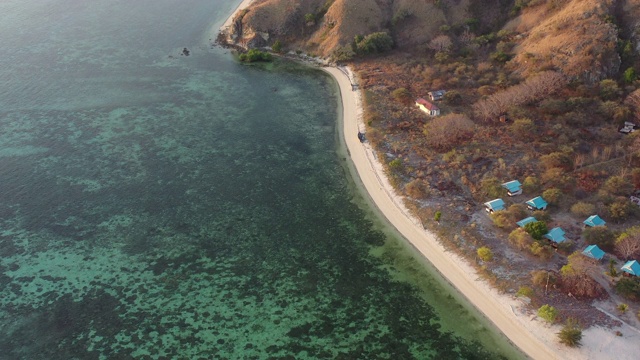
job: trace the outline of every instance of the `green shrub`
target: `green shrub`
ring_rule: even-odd
[[[497,178],[493,177],[487,177],[481,180],[480,186],[482,190],[486,197],[493,199],[494,198],[499,198],[503,193],[503,189],[500,182]]]
[[[537,312],[537,315],[549,323],[551,323],[555,322],[556,318],[557,318],[558,312],[556,308],[547,304],[545,304],[540,307]]]
[[[311,13],[306,13],[304,17],[305,21],[306,24],[315,23],[316,19],[316,17],[315,15]]]
[[[498,63],[505,63],[511,59],[511,55],[508,54],[502,51],[497,51],[495,52],[490,54],[490,58],[494,61]]]
[[[595,205],[585,202],[578,202],[571,206],[571,212],[578,217],[581,218],[590,216],[594,214],[596,209]]]
[[[547,223],[551,222],[552,218],[548,211],[541,210],[537,210],[533,212],[532,215],[534,217],[539,221]],[[520,217],[520,219],[521,219],[525,217]]]
[[[527,233],[530,234],[533,239],[537,240],[541,240],[544,235],[548,233],[548,229],[546,223],[542,221],[535,221],[537,222],[532,222],[525,225],[524,228]]]
[[[462,96],[459,91],[453,90],[451,90],[445,93],[443,98],[446,103],[452,105],[460,105],[462,102]]]
[[[268,62],[272,61],[272,55],[267,52],[264,52],[257,49],[251,49],[246,53],[240,54],[239,59],[244,62],[260,62],[258,61]]]
[[[619,311],[624,314],[628,309],[628,305],[623,303],[622,303],[617,306],[618,311]]]
[[[533,296],[534,292],[530,287],[526,286],[521,286],[516,294],[518,297],[522,296],[530,298]]]
[[[625,83],[630,84],[634,82],[637,78],[637,75],[635,69],[632,67],[630,67],[626,69],[623,75],[623,80],[624,78]]]
[[[558,205],[563,194],[561,190],[557,188],[552,188],[545,190],[542,194],[542,196],[549,204],[554,205]]]
[[[283,48],[283,46],[280,40],[276,40],[272,46],[272,50],[277,53],[281,53]]]
[[[582,234],[587,244],[592,245],[596,245],[605,251],[610,252],[613,250],[615,239],[614,233],[606,227],[599,226],[597,227],[589,227],[584,229]]]
[[[487,261],[491,261],[493,257],[492,251],[488,248],[489,247],[484,246],[477,249],[477,253],[480,258],[481,259],[486,262]]]
[[[622,95],[622,91],[619,87],[616,81],[609,79],[605,79],[600,81],[599,85],[600,89],[600,97],[604,100],[612,100],[616,99]]]
[[[406,88],[402,87],[395,90],[392,93],[393,98],[398,101],[402,103],[407,103],[412,100],[411,99],[411,93]]]
[[[333,51],[332,58],[333,60],[339,62],[352,60],[356,54],[355,53],[352,47],[353,46],[345,46],[337,48],[334,52]]]
[[[636,301],[640,300],[640,280],[638,277],[630,278],[624,277],[618,281],[615,285],[615,289],[616,293],[624,297],[629,300]]]
[[[609,194],[623,196],[627,196],[634,190],[634,185],[630,181],[625,178],[621,176],[611,176],[604,184],[602,189],[606,190]]]
[[[560,343],[564,344],[571,347],[579,347],[581,344],[582,334],[582,330],[578,323],[576,319],[568,318],[564,326],[559,333],[557,333]]]
[[[554,273],[546,270],[536,270],[531,273],[531,279],[533,284],[540,287],[545,287],[548,285],[552,285],[556,283],[557,279]]]
[[[547,259],[551,258],[554,252],[552,247],[550,245],[544,244],[538,241],[536,241],[531,244],[529,249],[532,254],[546,260]]]
[[[527,176],[523,182],[522,187],[524,192],[530,193],[534,193],[539,191],[540,189],[540,183],[538,179],[536,177],[532,176]]]
[[[532,238],[525,230],[521,228],[517,228],[510,233],[508,238],[510,243],[522,250],[530,247],[534,240]]]
[[[356,45],[357,53],[364,54],[371,54],[382,53],[391,50],[394,44],[393,40],[389,34],[385,32],[376,32],[368,35],[364,37],[361,41],[357,41],[359,38],[356,39]]]

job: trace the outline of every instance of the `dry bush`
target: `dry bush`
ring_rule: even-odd
[[[410,182],[406,184],[405,189],[406,194],[412,198],[417,199],[421,199],[427,197],[430,193],[429,184],[425,181],[421,179],[415,179]]]
[[[547,284],[551,285],[556,283],[557,281],[555,273],[545,270],[534,270],[531,274],[531,279],[533,284],[539,287],[543,287],[547,286]]]
[[[640,121],[640,89],[637,89],[627,96],[627,97],[624,102],[624,103],[630,107],[631,111],[633,114],[634,118],[636,121]]]
[[[568,256],[568,264],[562,267],[561,271],[562,283],[566,290],[570,292],[576,297],[595,298],[600,296],[605,293],[605,292],[601,285],[593,279],[592,274],[598,271],[598,267],[596,263],[579,252],[575,252]]]
[[[476,116],[484,120],[496,119],[501,114],[505,113],[511,108],[533,102],[542,100],[566,85],[566,79],[562,74],[552,71],[540,72],[537,76],[528,79],[520,84],[512,86],[503,91],[494,94],[477,102],[473,106],[474,112]]]
[[[635,258],[640,256],[640,228],[636,227],[629,229],[619,236],[615,243],[614,247],[617,254],[619,254],[621,258],[626,260]]]
[[[593,204],[581,201],[576,203],[571,206],[571,212],[579,218],[584,218],[594,214],[596,210],[596,208]]]
[[[521,228],[517,228],[511,232],[508,238],[510,243],[515,246],[520,250],[529,249],[534,242],[534,240],[525,230]]]
[[[425,133],[427,143],[432,147],[441,150],[447,150],[456,145],[462,140],[470,137],[473,133],[475,125],[465,114],[449,114],[448,115],[437,117],[425,125],[424,133]]]
[[[446,35],[438,35],[430,41],[429,46],[429,48],[435,51],[440,52],[448,52],[453,44],[453,43],[450,37]]]

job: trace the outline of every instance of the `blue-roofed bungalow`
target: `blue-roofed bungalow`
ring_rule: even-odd
[[[522,185],[518,180],[514,180],[502,184],[501,186],[506,189],[507,189],[507,192],[508,196],[515,196],[521,194],[522,194]]]
[[[548,204],[541,196],[531,199],[526,202],[527,206],[530,210],[545,210]]]
[[[490,213],[492,213],[496,211],[504,210],[505,208],[505,202],[501,199],[498,198],[485,203],[484,203],[486,211]]]
[[[548,233],[544,235],[544,237],[554,242],[555,243],[561,243],[565,241],[566,240],[565,235],[564,237],[565,233],[560,227],[556,227],[552,229],[548,232]]]
[[[534,217],[528,217],[526,218],[521,220],[515,223],[519,226],[519,227],[524,228],[526,224],[530,223],[537,222],[537,219]]]
[[[590,245],[585,248],[582,253],[587,256],[594,259],[599,260],[600,260],[604,257],[605,253],[604,251],[600,249],[597,245]]]
[[[583,223],[587,226],[593,227],[600,226],[605,226],[606,224],[606,222],[601,218],[597,215],[591,215],[593,216],[588,217]]]
[[[640,263],[637,262],[639,261],[633,260],[632,261],[628,261],[621,269],[623,271],[629,274],[636,276],[640,276]]]

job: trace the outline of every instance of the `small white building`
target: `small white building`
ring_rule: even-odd
[[[439,116],[440,114],[440,110],[436,105],[431,103],[423,98],[420,98],[416,100],[416,104],[420,109],[426,113],[431,116]]]

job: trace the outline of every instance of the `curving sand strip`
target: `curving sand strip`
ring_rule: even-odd
[[[476,280],[475,271],[452,257],[452,253],[447,253],[430,232],[425,231],[417,219],[412,217],[396,196],[370,146],[366,143],[361,144],[356,133],[363,128],[359,91],[352,91],[351,74],[347,68],[328,67],[323,69],[334,77],[340,88],[343,106],[343,124],[345,141],[351,157],[360,178],[371,198],[384,215],[413,246],[425,256],[467,299],[496,325],[512,342],[529,356],[535,359],[562,359],[566,358],[549,347],[531,332],[519,324],[510,305],[498,300],[498,293],[493,293],[481,280]]]
[[[487,283],[479,278],[475,270],[463,259],[447,251],[437,241],[434,235],[424,229],[420,221],[410,214],[386,177],[383,167],[368,143],[360,143],[356,133],[365,130],[362,116],[361,95],[359,90],[353,91],[354,76],[348,67],[324,67],[323,70],[331,75],[339,85],[343,108],[343,127],[345,142],[358,175],[369,195],[381,212],[402,235],[429,261],[436,267],[441,274],[521,350],[531,358],[543,360],[556,359],[573,359],[630,360],[637,359],[640,348],[640,330],[625,323],[619,327],[611,329],[599,327],[593,327],[583,331],[582,346],[578,348],[570,348],[559,344],[556,333],[561,329],[561,325],[548,325],[526,310],[526,305],[511,296],[501,294]],[[615,331],[619,331],[624,335],[616,336]]]

